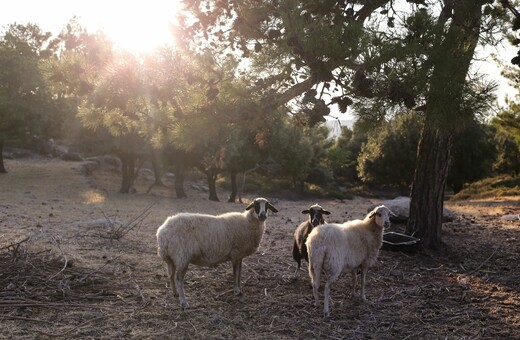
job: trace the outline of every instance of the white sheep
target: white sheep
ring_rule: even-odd
[[[190,263],[200,266],[211,266],[228,261],[232,262],[234,277],[234,292],[237,296],[241,294],[240,282],[242,259],[256,252],[264,232],[267,210],[278,212],[265,198],[255,198],[246,208],[244,212],[231,212],[216,216],[206,214],[188,213],[182,213],[168,217],[164,223],[157,229],[158,254],[167,264],[167,272],[175,296],[179,296],[180,303],[183,308],[189,307],[185,297],[184,288],[184,277]]]
[[[319,307],[318,291],[322,270],[328,272],[324,290],[324,308],[323,313],[326,318],[330,315],[329,309],[330,291],[331,286],[344,271],[350,271],[352,276],[352,295],[354,295],[357,282],[357,270],[361,268],[361,299],[366,301],[365,290],[365,281],[368,268],[375,264],[383,238],[383,229],[390,224],[389,218],[391,211],[385,206],[381,205],[372,210],[363,220],[355,220],[346,222],[342,224],[324,224],[313,229],[307,240],[307,248],[309,256],[309,274],[313,288],[313,293],[315,300],[315,306]]]
[[[320,206],[320,205],[316,204],[307,209],[302,211],[302,214],[308,214],[309,218],[298,226],[294,233],[294,240],[293,247],[292,251],[294,260],[297,262],[297,267],[294,273],[295,278],[301,266],[301,260],[304,259],[308,262],[309,261],[307,251],[307,249],[305,244],[308,236],[315,226],[326,223],[325,222],[323,215],[328,215],[331,213]]]

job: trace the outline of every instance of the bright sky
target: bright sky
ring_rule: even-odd
[[[91,0],[87,1],[65,0],[14,0],[4,5],[0,15],[0,26],[3,31],[8,24],[15,22],[22,24],[35,23],[39,25],[42,30],[57,34],[64,28],[66,24],[74,15],[78,17],[80,24],[90,32],[101,30],[120,47],[135,52],[146,52],[158,46],[174,42],[171,35],[169,24],[175,22],[176,13],[182,5],[179,0],[162,1],[158,0],[133,1]]]
[[[119,47],[135,52],[145,52],[164,44],[173,43],[173,38],[169,28],[170,23],[175,22],[177,12],[182,5],[180,0],[155,0],[137,1],[91,0],[87,1],[65,0],[9,0],[9,5],[4,4],[0,16],[0,26],[1,32],[8,24],[16,22],[21,24],[36,23],[43,29],[57,35],[74,15],[78,17],[81,24],[91,33],[102,29]],[[499,101],[502,105],[506,96],[513,98],[516,92],[500,74],[500,70],[492,60],[491,53],[498,53],[502,59],[508,62],[516,53],[516,49],[505,42],[504,47],[498,50],[492,49],[478,52],[479,62],[477,68],[489,75],[491,79],[498,80],[500,86],[498,92]]]

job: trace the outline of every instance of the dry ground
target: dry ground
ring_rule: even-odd
[[[138,180],[136,194],[118,194],[119,176],[115,170],[104,167],[87,176],[82,171],[82,163],[30,158],[6,161],[8,173],[0,176],[0,338],[28,339],[59,338],[120,339],[391,339],[520,339],[520,221],[503,221],[499,216],[520,212],[519,198],[447,203],[460,217],[444,226],[445,249],[438,253],[409,255],[381,250],[378,265],[369,272],[367,282],[367,303],[348,296],[350,277],[342,277],[332,288],[331,319],[323,320],[321,311],[314,308],[305,264],[297,279],[291,280],[296,265],[291,256],[292,236],[295,226],[306,218],[299,211],[317,202],[333,212],[328,221],[342,221],[348,218],[361,218],[374,199],[292,201],[268,196],[280,212],[267,219],[267,229],[257,253],[245,259],[242,276],[244,296],[239,299],[233,295],[230,263],[213,268],[191,267],[187,276],[186,292],[191,308],[183,313],[167,284],[164,266],[156,255],[155,231],[168,215],[181,211],[217,213],[243,210],[244,204],[207,201],[207,194],[191,184],[186,185],[189,199],[175,199],[171,189],[159,188],[144,194],[151,182],[143,177]],[[402,231],[402,226],[392,226],[392,230]],[[115,220],[113,224],[107,223],[107,218]],[[224,200],[226,192],[219,195]]]

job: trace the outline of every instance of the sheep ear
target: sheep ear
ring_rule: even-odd
[[[308,209],[307,210],[303,210],[302,213],[303,214],[309,214],[310,212]]]
[[[268,209],[272,210],[270,211],[277,213],[275,212],[279,212],[278,211],[275,207],[270,204],[268,204]]]
[[[369,219],[373,218],[375,216],[376,212],[375,211],[371,211],[368,216]]]
[[[326,210],[322,210],[322,213],[326,215],[330,215],[331,213],[330,212]]]
[[[254,205],[254,201],[252,202],[247,206],[245,210],[250,210]]]

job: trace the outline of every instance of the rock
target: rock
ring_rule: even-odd
[[[75,152],[67,152],[63,154],[62,154],[60,158],[63,160],[68,161],[82,161],[84,160],[79,153]]]
[[[103,162],[111,166],[118,168],[120,168],[121,164],[121,161],[117,157],[109,155],[105,155],[104,157],[103,155]]]
[[[393,216],[389,219],[394,223],[407,223],[409,216],[409,210],[410,198],[408,197],[400,196],[390,200],[383,200],[376,204],[369,206],[368,211],[372,210],[377,206],[382,204],[389,208],[396,216]],[[454,220],[456,216],[453,212],[446,208],[444,208],[443,213],[443,222],[450,222]]]
[[[96,161],[88,161],[84,163],[83,163],[81,167],[81,171],[84,175],[89,176],[97,169],[99,168],[99,163]]]
[[[520,221],[520,214],[508,214],[500,217],[501,220],[514,221]]]

